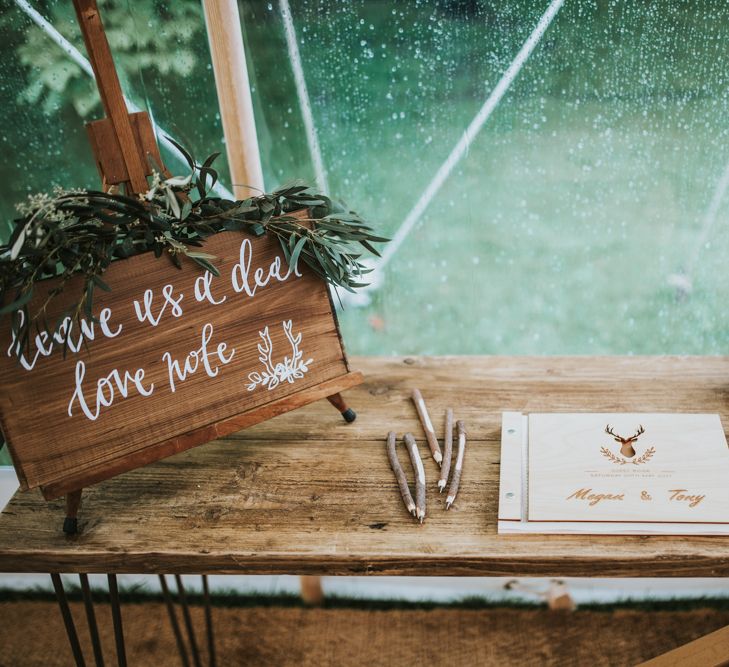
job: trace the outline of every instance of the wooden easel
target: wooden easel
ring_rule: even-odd
[[[163,175],[170,177],[162,161],[148,112],[129,114],[101,19],[96,0],[74,0],[74,5],[106,117],[86,124],[89,139],[104,190],[112,186],[120,186],[128,195],[148,190],[147,176],[151,175],[152,169],[149,158],[162,169]],[[326,397],[347,422],[354,422],[357,414],[348,406],[339,392],[362,381],[361,374],[349,372],[340,382],[330,381],[326,386],[336,391]],[[57,485],[58,491],[65,492],[66,514],[63,529],[66,534],[76,534],[78,527],[78,515],[84,483],[78,489],[71,483]],[[300,392],[288,407],[260,408],[258,418],[249,419],[247,423],[256,423],[322,397],[322,387],[315,386]],[[207,441],[206,431],[186,434],[186,448]],[[235,421],[230,419],[215,426],[218,436],[237,430]],[[151,462],[168,454],[160,447],[160,454],[148,457]],[[148,461],[140,459],[138,463],[123,469],[130,469]],[[91,478],[86,480],[87,484],[97,480]]]

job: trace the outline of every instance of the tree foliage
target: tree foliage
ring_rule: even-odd
[[[107,36],[123,86],[137,77],[152,74],[189,77],[202,65],[195,49],[196,40],[205,39],[204,20],[200,3],[183,1],[161,2],[157,0],[134,0],[133,4],[127,0],[98,0]],[[24,41],[16,51],[20,62],[28,68],[27,84],[19,94],[19,101],[33,105],[40,104],[46,113],[53,113],[70,102],[80,116],[85,117],[101,102],[94,81],[74,62],[62,53],[36,25],[25,30]],[[42,12],[55,28],[85,55],[84,45],[71,1],[50,3]]]

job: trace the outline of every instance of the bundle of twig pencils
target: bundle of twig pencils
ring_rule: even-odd
[[[424,465],[414,437],[411,433],[406,433],[403,438],[415,475],[415,501],[410,491],[405,473],[400,464],[396,450],[397,438],[396,433],[391,431],[387,437],[387,454],[407,510],[422,524],[426,515],[426,478]],[[430,418],[427,407],[419,389],[413,389],[412,397],[429,446],[432,457],[440,467],[437,489],[442,493],[448,483],[453,453],[454,414],[451,408],[446,409],[445,422],[444,447],[442,452]],[[449,510],[456,500],[461,478],[466,445],[466,429],[463,420],[458,420],[455,424],[457,435],[457,452],[444,509]]]
[[[424,399],[418,388],[412,390],[412,400],[415,406],[422,426],[429,444],[433,458],[440,467],[440,472],[438,484],[438,489],[441,494],[447,485],[451,466],[453,443],[453,411],[450,407],[446,410],[445,423],[444,450],[441,451]],[[455,464],[446,500],[445,510],[450,509],[456,499],[461,477],[466,444],[466,434],[465,423],[459,419],[456,423],[458,439],[458,446]]]

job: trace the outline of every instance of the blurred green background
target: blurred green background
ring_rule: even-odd
[[[729,3],[717,0],[607,1],[567,0],[525,66],[416,227],[389,263],[367,307],[346,307],[340,318],[350,354],[721,354],[727,352],[727,281],[729,144]],[[548,1],[293,1],[291,8],[331,193],[344,199],[386,235],[394,234],[547,8]],[[0,208],[6,221],[14,218],[14,204],[29,194],[55,186],[96,186],[97,179],[82,123],[101,114],[93,82],[11,1],[1,16],[0,102],[6,111],[0,142]],[[202,10],[197,0],[100,1],[100,5],[126,93],[200,158],[224,148]],[[267,189],[297,177],[314,179],[277,1],[240,3]],[[69,1],[30,3],[84,53]],[[677,291],[673,275],[688,270],[692,290]],[[224,155],[217,166],[227,174]],[[168,156],[173,172],[180,165]]]

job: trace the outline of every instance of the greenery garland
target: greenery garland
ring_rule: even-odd
[[[257,236],[273,234],[278,240],[289,267],[295,269],[301,260],[326,282],[350,291],[366,286],[361,277],[370,271],[361,260],[361,248],[379,255],[373,244],[390,240],[375,235],[372,229],[355,213],[325,195],[314,193],[303,182],[294,182],[269,193],[238,201],[209,196],[219,176],[212,165],[219,153],[213,153],[200,165],[177,143],[191,170],[188,176],[166,178],[154,170],[150,190],[135,197],[112,192],[55,189],[53,194],[30,195],[28,202],[17,207],[22,217],[17,219],[7,245],[0,245],[0,315],[11,313],[18,353],[30,344],[30,331],[41,326],[54,334],[67,316],[78,322],[83,316],[93,321],[93,290],[111,290],[101,277],[113,260],[151,251],[158,257],[166,254],[178,269],[184,256],[218,276],[213,256],[201,250],[205,239],[218,232],[239,230]],[[70,279],[82,275],[84,284],[77,300],[61,314],[51,329],[46,317],[49,305],[63,290]],[[28,313],[29,304],[35,293],[42,291],[44,280],[60,276],[34,313]],[[290,214],[305,208],[310,212],[307,218],[295,217]]]

